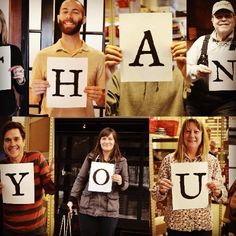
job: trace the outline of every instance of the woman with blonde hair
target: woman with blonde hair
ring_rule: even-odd
[[[7,27],[4,15],[1,9],[0,10],[0,50],[4,47],[9,47],[10,52],[11,68],[9,68],[9,71],[11,71],[11,88],[2,90],[2,88],[0,88],[0,115],[3,116],[11,116],[16,115],[21,113],[21,115],[27,115],[20,112],[19,112],[21,104],[19,100],[18,102],[16,96],[26,94],[28,90],[27,87],[26,79],[25,79],[23,66],[22,57],[20,50],[17,46],[8,43],[8,36]],[[0,55],[0,63],[4,63],[4,59],[5,55]],[[2,80],[7,79],[5,78],[0,78]],[[3,76],[1,73],[1,77]],[[21,100],[21,96],[19,99]]]
[[[173,153],[167,155],[162,161],[158,175],[158,179],[156,184],[153,189],[152,194],[156,201],[160,201],[167,200],[167,205],[165,211],[165,221],[167,225],[168,236],[183,236],[187,235],[202,236],[208,236],[212,235],[211,204],[211,198],[212,196],[216,202],[225,202],[227,199],[227,192],[223,184],[223,179],[221,175],[221,170],[217,158],[209,153],[209,145],[208,136],[202,122],[194,118],[190,118],[185,120],[181,129],[176,151]],[[179,183],[172,182],[171,177],[171,163],[182,163],[184,162],[189,163],[204,162],[208,162],[208,181],[207,186],[209,190],[209,203],[207,207],[203,208],[183,209],[173,210],[172,201],[173,196],[171,192],[172,186]]]

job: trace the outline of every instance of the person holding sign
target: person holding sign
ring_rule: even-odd
[[[99,134],[95,147],[92,152],[88,154],[76,179],[73,185],[69,199],[68,206],[71,213],[73,204],[78,207],[79,213],[79,225],[81,236],[93,236],[97,235],[102,236],[113,236],[118,221],[119,211],[119,192],[127,189],[129,184],[127,160],[123,157],[121,155],[119,148],[117,137],[117,133],[111,128],[107,127],[102,130]],[[112,183],[110,192],[100,190],[100,192],[97,191],[95,186],[93,191],[89,191],[89,180],[91,177],[91,173],[94,180],[96,180],[98,189],[110,179]],[[114,165],[113,174],[108,174],[109,170],[104,167],[99,170],[92,172],[90,167],[95,163],[99,163],[104,164],[109,163]],[[99,179],[99,174],[106,172],[105,181]],[[90,177],[89,179],[89,173],[90,171]]]
[[[3,231],[0,235],[7,236],[19,235],[30,236],[34,235],[41,236],[46,236],[46,225],[45,208],[43,202],[43,191],[47,194],[54,194],[54,169],[53,165],[48,166],[47,162],[42,154],[38,152],[24,152],[25,142],[25,133],[24,128],[20,123],[11,121],[2,126],[2,138],[4,151],[6,156],[5,160],[1,161],[1,173],[5,167],[10,167],[10,165],[15,164],[23,166],[23,164],[29,163],[33,164],[32,173],[29,172],[22,169],[22,173],[13,169],[13,174],[10,170],[6,175],[12,183],[11,186],[4,185],[4,182],[0,183],[0,192],[3,193],[7,189],[12,189],[9,187],[13,187],[13,192],[10,194],[17,199],[25,197],[29,194],[34,194],[33,202],[21,204],[17,202],[9,204],[3,201]],[[29,174],[33,174],[34,185],[32,186],[25,182]],[[24,185],[28,186],[26,190],[22,189],[23,184]],[[33,187],[33,193],[29,192]],[[8,202],[8,199],[4,200]]]
[[[165,221],[167,225],[168,236],[189,235],[201,236],[208,235],[212,235],[211,204],[211,197],[213,197],[216,202],[226,202],[227,198],[227,192],[224,185],[220,167],[217,158],[210,154],[207,133],[202,123],[198,120],[194,118],[190,118],[185,120],[181,129],[176,151],[166,156],[162,161],[158,175],[158,179],[152,190],[152,197],[157,201],[162,201],[167,199],[167,204],[165,212]],[[184,164],[185,162],[187,167],[183,168],[183,173],[176,174],[179,180],[174,182],[172,181],[173,171],[173,167],[179,164]],[[203,191],[206,191],[206,203],[206,207],[198,207],[199,203],[196,201]],[[176,200],[177,194],[181,196],[178,200],[182,209],[179,208],[175,210],[173,204],[174,200]],[[174,195],[173,191],[174,186],[179,188],[179,192]],[[198,167],[200,163],[205,164],[207,171],[203,168],[201,169]],[[208,173],[208,177],[203,185],[203,180]],[[193,173],[190,174],[190,165],[192,165]],[[188,184],[188,180],[190,177],[194,179]],[[190,203],[190,207],[186,207],[185,202]],[[196,180],[196,184],[192,182]],[[192,185],[193,189],[190,190]],[[191,202],[193,203],[191,207]]]
[[[188,115],[220,116],[221,115],[236,115],[236,79],[235,75],[236,63],[236,48],[235,17],[235,13],[233,7],[229,1],[218,1],[213,5],[212,12],[212,23],[214,27],[214,31],[210,35],[202,36],[195,41],[187,53],[187,79],[192,82],[191,92],[189,94],[186,100],[186,111]]]
[[[171,50],[172,55],[177,64],[173,71],[173,81],[149,82],[121,82],[119,71],[115,71],[122,60],[122,51],[118,46],[108,45],[105,50],[106,57],[105,55],[106,74],[108,82],[106,100],[106,116],[153,116],[157,115],[170,116],[184,115],[184,102],[183,100],[185,92],[188,86],[184,86],[184,76],[186,76],[186,53],[187,49],[186,42],[182,41],[182,42],[173,43]]]
[[[23,66],[22,57],[20,50],[17,46],[9,44],[7,38],[7,27],[4,15],[0,8],[0,69],[1,73],[0,92],[0,116],[12,116],[20,114],[21,115],[26,115],[27,113],[25,109],[21,109],[21,104],[23,107],[23,95],[27,96],[26,95],[27,91],[28,91],[27,86],[26,79],[25,79]],[[17,94],[21,95],[18,102],[16,95]]]
[[[53,45],[42,50],[37,55],[33,65],[32,78],[31,84],[34,100],[38,104],[43,97],[41,108],[41,114],[47,114],[56,117],[62,116],[67,117],[89,117],[94,116],[93,101],[99,106],[105,106],[105,78],[104,55],[103,53],[87,45],[80,37],[80,31],[81,25],[85,24],[86,20],[84,6],[77,0],[65,0],[61,5],[59,14],[57,16],[57,21],[62,33],[62,37]],[[58,99],[64,98],[59,103],[48,106],[49,101],[56,97]],[[68,99],[73,100],[67,106],[63,104],[64,100],[68,101]],[[85,97],[85,93],[87,96],[83,104],[78,105],[80,100]],[[63,60],[62,65],[55,64],[60,58]],[[72,65],[71,60],[75,61],[76,65]],[[48,68],[55,67],[50,72]],[[48,94],[50,90],[52,93]],[[51,73],[49,77],[49,72]]]

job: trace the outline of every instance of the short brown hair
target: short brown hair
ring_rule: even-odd
[[[4,139],[5,135],[9,130],[14,129],[18,129],[21,135],[23,140],[25,140],[25,136],[26,136],[24,127],[23,126],[20,122],[16,122],[10,121],[6,123],[5,123],[3,127],[2,128],[2,142]]]

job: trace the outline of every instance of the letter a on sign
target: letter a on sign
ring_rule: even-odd
[[[111,177],[114,173],[114,164],[107,163],[93,162],[92,161],[91,166],[89,178],[89,184],[88,189],[89,191],[98,192],[111,192],[112,186],[112,181]]]
[[[19,163],[17,164],[2,164],[0,165],[1,177],[1,183],[3,184],[2,195],[3,199],[3,203],[18,204],[29,204],[34,203],[35,199],[35,195],[34,174],[34,168],[33,163]]]
[[[208,167],[207,162],[197,162],[199,163],[193,162],[195,163],[171,163],[171,177],[173,185],[172,190],[172,198],[173,210],[199,208],[203,208],[207,207],[208,203],[208,199],[209,197],[207,185],[208,179]]]
[[[173,65],[171,52],[172,34],[172,17],[171,13],[132,13],[130,14],[120,14],[120,45],[123,55],[123,60],[121,64],[121,82],[166,81],[172,81],[172,65]]]

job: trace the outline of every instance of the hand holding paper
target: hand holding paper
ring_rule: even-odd
[[[122,179],[121,175],[117,174],[113,174],[115,175],[112,175],[112,181],[117,183],[119,185],[123,184],[122,183]]]
[[[51,87],[50,86],[48,82],[49,81],[41,80],[34,80],[31,86],[32,88],[33,93],[35,96],[43,94],[46,92],[47,88]]]
[[[13,76],[12,78],[17,80],[19,84],[22,84],[24,81],[24,70],[22,66],[20,65],[16,65],[12,67],[9,69],[12,73],[13,71]]]
[[[159,190],[161,194],[165,194],[167,192],[171,189],[173,185],[171,181],[168,179],[164,178],[160,180],[159,183]]]
[[[222,192],[220,188],[220,184],[216,181],[211,181],[213,182],[208,182],[207,185],[210,190],[214,196],[218,198],[219,197],[221,196]]]
[[[103,90],[98,86],[86,86],[84,92],[87,93],[87,98],[95,101],[98,106],[104,106],[105,102],[105,95]]]
[[[54,173],[54,163],[52,162],[49,166],[49,173],[47,175],[51,180],[53,183],[55,178],[53,177],[55,176]]]

